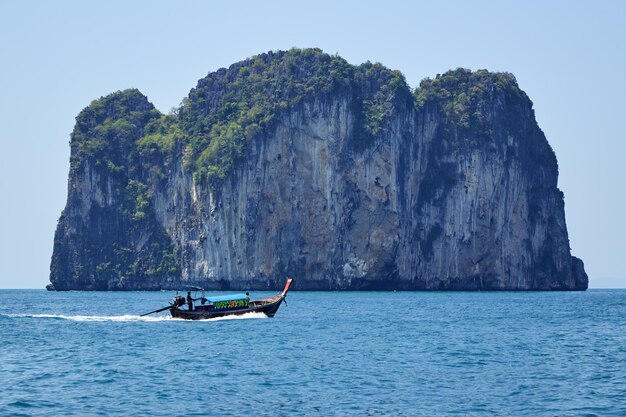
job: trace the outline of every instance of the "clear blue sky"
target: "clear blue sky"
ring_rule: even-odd
[[[42,288],[47,284],[56,222],[65,204],[69,163],[69,138],[76,114],[94,99],[120,89],[138,87],[163,113],[178,105],[201,76],[264,51],[300,47],[319,47],[331,54],[337,53],[355,65],[369,60],[403,72],[411,86],[416,87],[422,79],[458,67],[512,72],[534,103],[537,119],[557,155],[560,169],[559,187],[564,191],[567,221],[573,254],[584,259],[592,287],[626,287],[626,144],[623,124],[626,107],[626,2],[618,1],[451,1],[447,2],[335,1],[296,2],[292,1],[209,2],[205,1],[0,1],[0,288]]]

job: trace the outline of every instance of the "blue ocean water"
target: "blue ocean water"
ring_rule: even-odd
[[[163,313],[141,319],[138,315],[168,304],[173,292],[48,292],[41,290],[0,290],[0,416],[118,415],[149,416],[189,415],[232,416],[626,416],[626,290],[592,290],[585,292],[475,292],[471,293],[385,292],[291,292],[275,318],[251,317],[194,322],[170,319]],[[274,294],[258,292],[252,298]]]

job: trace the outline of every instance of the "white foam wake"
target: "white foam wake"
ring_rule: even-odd
[[[142,317],[137,315],[102,316],[88,315],[74,315],[52,314],[9,314],[8,317],[22,318],[43,318],[60,319],[83,322],[97,322],[108,321],[119,322],[142,321],[151,322],[155,321],[174,320],[171,316],[146,316]]]
[[[246,313],[242,315],[236,315],[220,317],[210,319],[207,320],[209,321],[217,321],[232,320],[236,320],[255,319],[268,318],[264,313],[256,312],[249,312],[251,313]]]
[[[6,317],[22,318],[44,318],[61,319],[80,322],[131,322],[135,321],[146,322],[175,321],[181,321],[186,322],[191,320],[186,320],[172,317],[168,314],[160,316],[146,316],[130,315],[108,316],[76,315],[48,314],[7,314]],[[267,318],[266,314],[253,312],[238,316],[229,316],[214,318],[206,320],[198,320],[193,322],[199,322],[250,319]]]

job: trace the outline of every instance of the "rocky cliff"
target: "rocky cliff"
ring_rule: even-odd
[[[376,64],[353,65],[315,49],[262,54],[203,77],[176,111],[164,116],[137,90],[126,90],[95,100],[78,115],[72,137],[67,205],[60,218],[55,236],[50,279],[55,289],[124,290],[181,288],[193,284],[210,289],[246,288],[261,289],[278,288],[287,274],[295,277],[298,289],[553,290],[586,290],[587,280],[582,261],[570,255],[562,192],[557,187],[558,168],[555,155],[535,120],[531,102],[510,74],[458,69],[424,81],[412,92],[401,74]]]

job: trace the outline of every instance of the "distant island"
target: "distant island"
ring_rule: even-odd
[[[557,187],[558,168],[556,157],[535,119],[532,103],[511,74],[457,69],[424,81],[413,91],[400,72],[369,62],[356,66],[318,49],[295,49],[258,55],[206,75],[171,114],[162,114],[136,89],[119,91],[96,100],[78,114],[72,135],[68,195],[55,235],[49,290],[143,290],[178,289],[194,285],[209,289],[277,289],[288,275],[295,278],[295,290],[585,290],[589,283],[581,260],[571,255],[564,213],[564,195]]]

